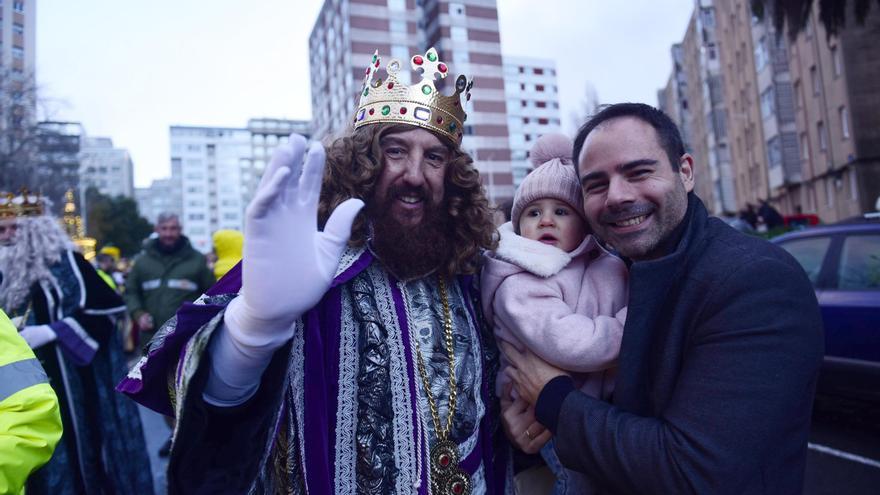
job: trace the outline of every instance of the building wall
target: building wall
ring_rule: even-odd
[[[0,55],[2,59],[0,63],[9,68],[15,73],[34,75],[36,48],[35,44],[36,36],[36,0],[17,0],[4,2],[0,6],[0,35]]]
[[[80,190],[84,192],[88,187],[95,187],[103,194],[110,196],[119,196],[132,197],[134,192],[133,181],[133,167],[130,155],[127,150],[113,147],[111,138],[93,138],[85,137],[80,154]]]
[[[250,133],[251,147],[251,161],[243,164],[242,180],[243,204],[248,204],[254,195],[263,173],[270,160],[277,145],[287,141],[290,133],[297,133],[309,139],[311,135],[311,125],[309,121],[268,118],[255,118],[248,120],[247,129]]]
[[[212,249],[211,235],[218,229],[243,229],[244,208],[243,193],[243,169],[250,168],[251,146],[250,133],[245,129],[172,126],[170,130],[172,162],[179,162],[181,173],[182,203],[181,218],[184,234],[188,236],[194,247],[204,253]]]
[[[349,127],[358,102],[358,93],[366,66],[376,49],[386,63],[393,58],[400,60],[405,69],[412,55],[424,52],[432,46],[436,48],[441,60],[450,64],[453,78],[459,74],[478,75],[474,90],[474,100],[465,107],[468,114],[462,148],[471,154],[491,200],[498,203],[513,196],[513,189],[498,21],[494,0],[467,0],[455,2],[402,0],[326,0],[310,35],[310,54],[313,126],[315,137],[323,139],[344,133]],[[403,70],[398,74],[406,84],[411,83],[413,75]],[[452,85],[448,82],[436,86],[442,91],[450,92]]]
[[[514,186],[518,186],[532,168],[529,158],[529,152],[536,139],[544,134],[561,132],[561,127],[555,61],[551,59],[504,56],[504,72],[509,144]]]
[[[60,213],[63,206],[65,192],[69,190],[74,191],[77,203],[80,204],[79,185],[80,151],[85,132],[81,124],[77,122],[42,121],[37,124],[37,148],[36,163],[31,180],[33,184],[38,185],[39,192],[50,199],[53,203],[53,209],[54,213]]]

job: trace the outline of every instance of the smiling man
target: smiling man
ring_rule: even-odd
[[[511,373],[520,395],[535,406],[537,421],[554,433],[558,456],[566,467],[585,473],[599,493],[798,494],[802,489],[814,387],[823,351],[821,320],[812,286],[795,260],[771,243],[739,233],[709,215],[693,191],[695,163],[685,151],[676,125],[663,113],[644,104],[620,104],[606,107],[579,129],[573,152],[583,190],[585,215],[594,233],[618,251],[630,265],[629,306],[620,353],[619,368],[611,403],[606,403],[575,390],[571,378],[530,353],[502,346],[516,370]],[[531,453],[541,447],[535,440],[543,431],[521,403],[505,409],[503,417],[512,440]]]
[[[470,83],[459,75],[452,95],[439,94],[434,81],[449,71],[434,49],[410,59],[412,70],[422,71],[422,79],[409,88],[397,76],[402,62],[391,60],[380,82],[376,55],[367,71],[353,127],[326,147],[316,142],[306,153],[306,140],[297,135],[276,151],[247,214],[243,261],[195,305],[186,305],[156,337],[147,356],[119,387],[147,406],[178,418],[168,472],[169,493],[367,493],[432,494],[505,493],[506,463],[494,385],[498,352],[479,312],[479,295],[473,282],[481,249],[494,247],[492,215],[472,159],[460,148]],[[176,376],[170,395],[168,376]]]

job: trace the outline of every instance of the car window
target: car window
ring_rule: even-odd
[[[838,275],[838,290],[880,290],[880,235],[852,235],[845,238],[841,253],[840,263]]]
[[[812,237],[792,240],[781,243],[781,247],[788,251],[801,265],[812,283],[816,285],[821,269],[823,261],[831,241],[831,237]]]

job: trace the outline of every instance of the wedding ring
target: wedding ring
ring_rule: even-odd
[[[533,439],[531,434],[528,428],[526,428],[525,432],[524,432],[528,439],[531,440]]]

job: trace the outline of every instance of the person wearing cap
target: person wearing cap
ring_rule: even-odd
[[[56,218],[50,214],[48,202],[37,196],[26,193],[0,201],[0,308],[16,321],[22,338],[27,342],[42,365],[58,398],[65,432],[49,461],[28,478],[27,494],[73,495],[107,493],[152,493],[152,482],[140,418],[136,405],[120,394],[114,393],[114,385],[125,373],[126,366],[115,321],[124,315],[125,307],[120,297],[100,278],[91,264],[78,252]]]
[[[229,229],[221,229],[214,232],[212,236],[214,251],[217,258],[213,268],[215,279],[219,280],[241,260],[243,248],[244,236],[240,231]]]
[[[617,361],[626,310],[626,289],[627,271],[623,261],[606,251],[589,232],[583,213],[581,189],[570,157],[571,141],[560,133],[541,136],[532,149],[529,157],[536,167],[523,181],[516,193],[509,222],[501,226],[499,247],[488,256],[481,275],[482,302],[486,318],[493,325],[496,338],[522,350],[527,348],[552,364],[574,374],[577,388],[593,397],[608,399],[613,386],[613,369]],[[563,468],[549,443],[540,452],[556,477],[555,494],[586,493],[587,483],[580,474]],[[502,369],[497,380],[497,390],[502,400],[524,409],[529,405],[514,390],[512,399],[505,388],[511,381],[505,373],[507,365],[502,356]],[[526,438],[546,441],[551,433],[537,423],[525,427]]]
[[[30,474],[49,460],[62,434],[62,427],[57,396],[48,382],[48,378],[39,362],[25,340],[20,337],[16,328],[4,312],[0,309],[0,494],[24,494],[24,485]]]
[[[406,61],[392,60],[383,68],[377,53],[370,61],[350,128],[325,147],[295,135],[276,149],[246,214],[243,260],[194,304],[185,304],[152,341],[146,356],[118,387],[139,402],[177,418],[168,471],[169,493],[382,493],[450,495],[507,493],[509,447],[504,438],[494,384],[499,356],[490,330],[483,322],[475,277],[483,250],[495,247],[492,212],[471,157],[461,148],[471,83],[460,74],[451,89],[441,92],[434,83],[450,71],[433,48],[410,58],[408,68],[423,72],[411,87],[398,74]]]

